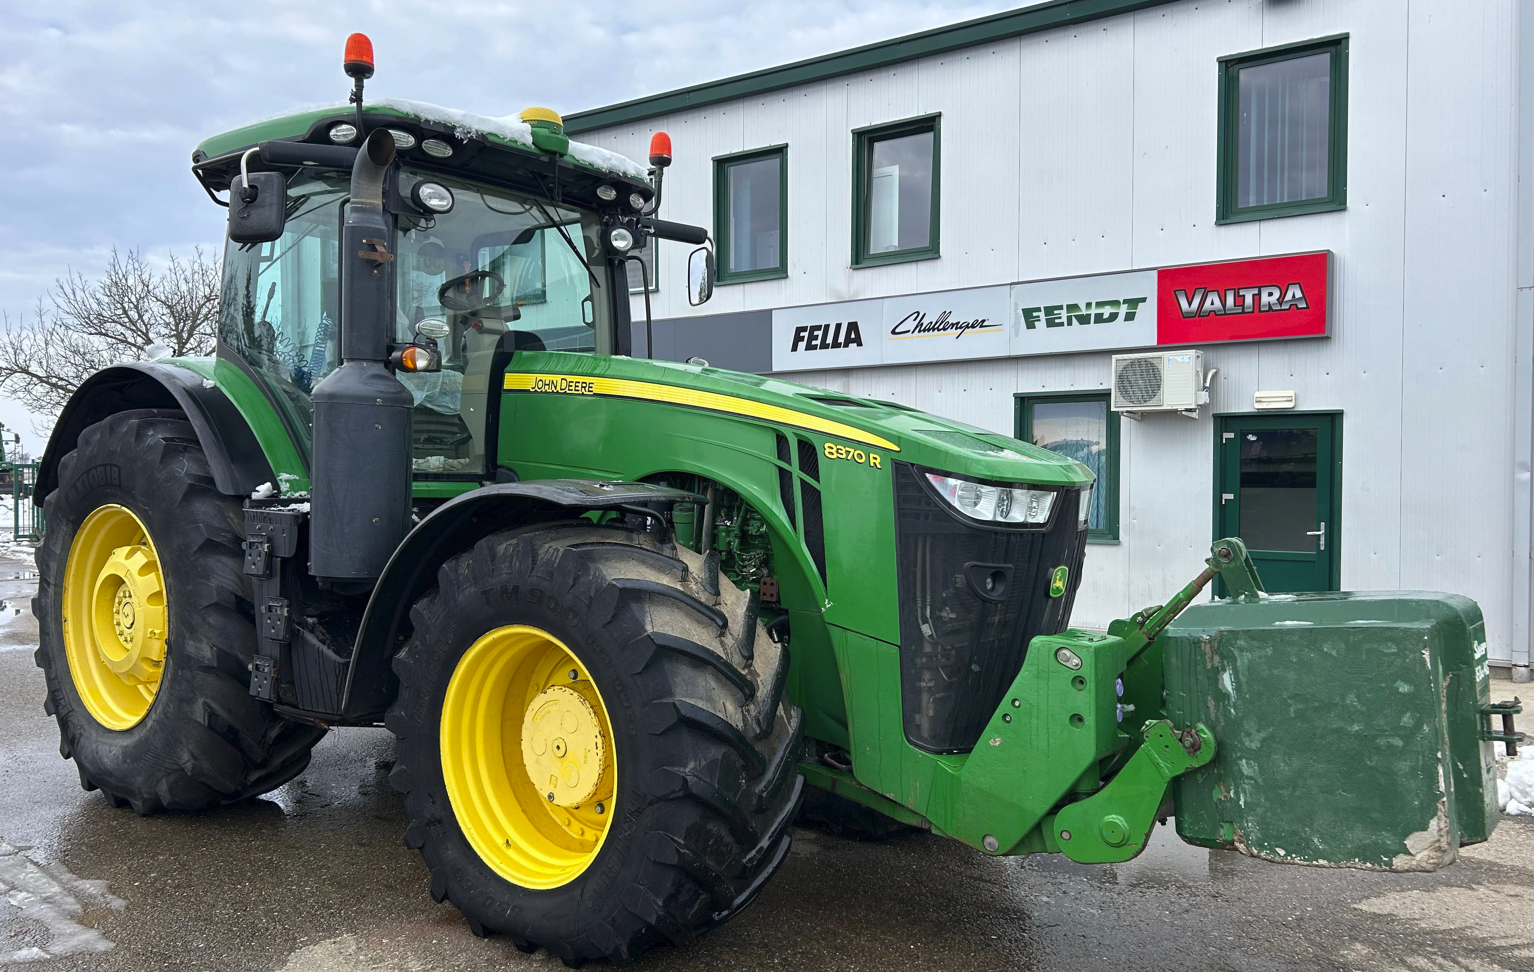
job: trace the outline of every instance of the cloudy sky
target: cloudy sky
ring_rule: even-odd
[[[47,0],[0,0],[0,308],[15,321],[68,269],[94,274],[111,248],[138,249],[153,258],[219,247],[223,218],[188,173],[191,150],[201,139],[253,120],[304,106],[343,101],[350,85],[339,68],[344,38],[350,31],[366,31],[373,39],[378,66],[369,94],[422,100],[497,117],[537,104],[571,112],[833,51],[1023,5],[1022,0],[777,0],[771,4],[708,0],[649,2],[444,0],[435,3],[253,1],[235,4],[164,0],[141,4]],[[30,425],[14,403],[0,401],[0,420],[27,436]]]

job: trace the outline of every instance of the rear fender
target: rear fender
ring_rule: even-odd
[[[397,548],[374,589],[360,624],[342,712],[347,721],[380,719],[398,691],[391,661],[414,602],[434,584],[439,567],[448,559],[491,533],[536,523],[570,519],[592,511],[669,507],[680,502],[699,502],[703,499],[692,492],[644,483],[590,481],[567,479],[497,484],[466,492],[444,503],[423,519]]]
[[[120,411],[144,408],[178,409],[185,413],[206,456],[218,491],[228,495],[247,495],[263,483],[275,481],[273,471],[249,425],[224,392],[190,369],[167,363],[150,361],[126,363],[104,369],[91,376],[78,388],[59,416],[38,471],[37,496],[41,499],[57,487],[58,462],[75,447],[82,430]]]

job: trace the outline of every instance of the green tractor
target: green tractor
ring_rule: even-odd
[[[193,174],[229,217],[217,356],[115,365],[86,380],[59,419],[38,476],[48,527],[38,552],[40,649],[51,713],[84,787],[141,814],[202,809],[268,792],[297,776],[328,727],[385,725],[399,740],[391,782],[406,795],[405,842],[424,856],[434,899],[450,899],[474,930],[564,958],[630,960],[655,941],[684,942],[740,912],[784,860],[797,814],[864,835],[921,827],[995,856],[1054,851],[1084,862],[1128,861],[1171,813],[1183,839],[1276,860],[1399,869],[1440,866],[1495,825],[1492,739],[1515,742],[1509,705],[1490,703],[1479,610],[1449,595],[1266,597],[1238,539],[1216,542],[1203,572],[1174,598],[1097,633],[1066,629],[1082,568],[1094,480],[1075,460],[913,409],[711,367],[636,357],[629,282],[638,252],[667,240],[690,244],[689,298],[707,300],[714,272],[706,231],[657,218],[670,143],[658,136],[648,167],[568,139],[557,114],[540,108],[500,121],[410,102],[362,102],[372,46],[355,34],[346,47],[353,106],[295,113],[207,139],[193,154]],[[1340,684],[1336,665],[1366,657],[1371,676]],[[1216,575],[1232,599],[1188,607]]]

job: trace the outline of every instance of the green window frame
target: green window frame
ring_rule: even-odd
[[[941,114],[932,114],[853,130],[852,267],[858,268],[938,258],[940,254]],[[871,238],[874,146],[879,142],[930,132],[932,137],[931,189],[928,244],[921,246],[877,252],[872,251]]]
[[[782,278],[788,276],[788,181],[787,144],[780,144],[727,155],[714,157],[714,235],[716,246],[716,284],[728,284]],[[776,267],[731,272],[730,268],[732,240],[730,231],[729,190],[729,170],[735,166],[777,157],[779,164],[778,262]]]
[[[1341,210],[1346,208],[1347,97],[1349,35],[1341,34],[1219,58],[1217,202],[1216,222],[1220,224]],[[1326,192],[1310,198],[1240,206],[1241,78],[1242,70],[1325,53],[1330,55],[1327,138]],[[1249,165],[1256,165],[1255,159],[1249,159]]]
[[[1093,493],[1101,496],[1103,514],[1100,523],[1088,527],[1088,543],[1118,543],[1119,536],[1120,415],[1111,408],[1110,392],[1106,390],[1095,391],[1016,393],[1015,398],[1015,438],[1034,445],[1033,426],[1034,408],[1042,404],[1083,403],[1101,403],[1106,417],[1105,467],[1100,474]]]

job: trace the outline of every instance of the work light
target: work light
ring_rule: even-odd
[[[1053,491],[1022,486],[1018,487],[994,486],[928,472],[926,477],[942,499],[964,516],[978,521],[1022,525],[1045,525],[1048,521],[1056,495]]]
[[[420,208],[436,214],[443,214],[450,211],[454,204],[454,197],[451,191],[440,183],[424,181],[416,184],[411,191],[412,201]]]
[[[607,244],[613,250],[620,253],[626,252],[633,248],[636,241],[631,230],[623,226],[615,226],[607,231]]]
[[[1093,493],[1093,485],[1088,485],[1080,491],[1078,514],[1078,530],[1087,529],[1089,523]]]
[[[412,148],[416,145],[416,139],[414,135],[408,132],[396,129],[388,129],[398,150],[408,150]]]
[[[448,158],[453,154],[454,150],[452,145],[440,139],[426,139],[421,144],[421,149],[428,155],[437,158]]]
[[[602,201],[611,202],[616,200],[618,193],[617,189],[611,185],[604,184],[597,187],[596,194]]]
[[[348,144],[357,138],[357,127],[350,123],[343,122],[331,126],[328,131],[328,137],[335,144]]]
[[[646,200],[644,196],[638,192],[630,193],[629,199],[629,203],[632,208],[636,210],[643,210],[646,205]]]

